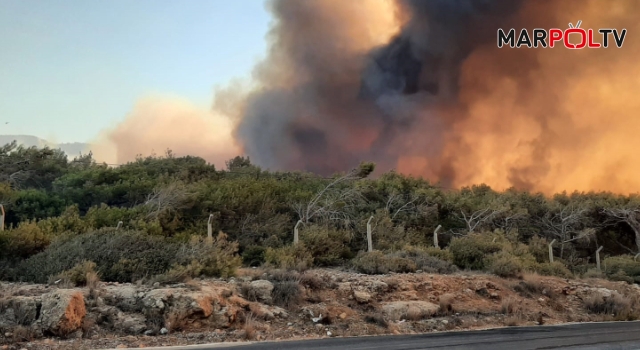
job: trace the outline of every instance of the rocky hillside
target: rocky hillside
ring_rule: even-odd
[[[640,311],[640,287],[626,283],[601,280],[570,280],[532,275],[510,280],[479,274],[434,275],[423,273],[379,275],[372,276],[334,270],[311,270],[301,274],[275,270],[243,269],[236,278],[198,280],[172,285],[154,285],[93,282],[87,288],[67,288],[63,286],[8,283],[0,284],[0,345],[2,349],[97,349],[226,342],[295,339],[384,334],[406,334],[438,331],[526,325],[635,319]]]

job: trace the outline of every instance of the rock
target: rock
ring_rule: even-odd
[[[339,316],[339,318],[343,320],[347,318],[347,314],[345,313],[341,313]]]
[[[371,291],[375,292],[376,293],[383,293],[388,291],[389,287],[387,283],[380,281],[374,280],[373,282],[372,280],[370,287]]]
[[[449,323],[448,320],[445,319],[445,320],[440,321],[442,322],[442,324],[447,325]]]
[[[43,331],[62,336],[67,335],[80,328],[86,313],[85,303],[82,293],[76,290],[70,290],[60,289],[47,293],[42,296],[41,321]]]
[[[160,334],[165,335],[169,333],[169,331],[165,328],[163,327],[162,329],[161,327]]]
[[[6,303],[4,308],[0,307],[0,329],[10,329],[17,325],[29,326],[36,320],[40,301],[33,297],[15,296]]]
[[[331,331],[327,331],[327,336],[331,337],[332,336],[332,332]]]
[[[155,289],[148,292],[143,296],[141,301],[142,305],[145,309],[153,309],[164,310],[170,298],[172,298],[176,289],[162,288],[164,289]],[[122,311],[128,311],[127,309]]]
[[[115,324],[115,328],[129,334],[139,334],[143,333],[147,329],[145,316],[138,314],[121,314],[118,318]]]
[[[190,317],[206,318],[212,315],[214,311],[215,299],[213,295],[207,293],[197,292],[190,292],[192,293],[180,294],[175,293],[172,309],[177,309],[183,312]]]
[[[351,283],[347,282],[343,282],[338,284],[338,291],[342,292],[343,293],[349,293],[351,290]]]
[[[291,327],[291,326],[294,324],[290,322],[286,324],[288,325],[287,326]]]
[[[439,306],[433,303],[425,301],[394,301],[392,302],[386,302],[381,304],[381,308],[384,315],[391,321],[397,321],[409,314],[413,317],[427,317],[433,315],[439,310]]]
[[[362,303],[366,303],[370,302],[371,298],[371,296],[369,293],[362,291],[354,291],[354,297],[357,302]]]
[[[128,347],[124,344],[120,344],[116,346],[116,349],[125,349]]]
[[[146,330],[144,333],[145,336],[150,336],[154,335],[155,332],[152,330]]]
[[[272,307],[271,310],[275,317],[286,318],[289,316],[287,311],[282,308],[278,307]]]
[[[252,281],[249,285],[249,290],[250,296],[244,296],[252,300],[253,296],[256,300],[269,304],[273,303],[272,302],[272,298],[271,294],[274,288],[273,284],[269,281],[265,280],[258,280]]]
[[[115,286],[108,286],[105,288],[106,294],[105,292],[104,300],[110,305],[116,306],[123,311],[130,312],[134,312],[142,310],[138,304],[137,291],[134,286],[124,285],[120,286],[116,284]]]

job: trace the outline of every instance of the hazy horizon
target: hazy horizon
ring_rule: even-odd
[[[201,109],[211,109],[214,87],[225,85],[234,78],[248,77],[251,69],[266,51],[266,35],[271,18],[263,1],[232,2],[214,1],[141,0],[134,2],[119,0],[110,1],[84,0],[37,1],[33,0],[0,0],[0,78],[0,135],[31,135],[54,143],[91,142],[104,130],[116,127],[131,111],[141,99],[152,97],[178,97]]]

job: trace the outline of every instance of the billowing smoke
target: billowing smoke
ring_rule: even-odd
[[[640,3],[633,0],[591,1],[438,0],[358,1],[316,0],[278,0],[270,3],[277,22],[270,33],[271,47],[268,58],[256,68],[254,77],[261,85],[243,101],[236,134],[247,154],[265,168],[302,169],[326,174],[348,168],[362,160],[374,160],[384,169],[424,176],[452,187],[483,182],[497,188],[511,187],[548,192],[567,190],[610,190],[624,192],[640,190],[640,177],[635,176],[640,157],[635,150],[640,144],[635,131],[640,124],[640,103],[632,93],[639,90],[636,29],[640,29],[636,14]],[[580,19],[587,28],[627,28],[629,33],[623,48],[572,50],[563,49],[499,49],[496,45],[497,28],[564,28]]]
[[[135,160],[139,156],[148,156],[154,154],[162,157],[167,150],[171,150],[176,156],[199,156],[220,167],[224,167],[225,161],[239,154],[240,150],[231,135],[232,125],[228,119],[205,109],[201,109],[181,99],[161,97],[149,97],[139,101],[127,118],[115,128],[104,132],[90,147],[96,160],[113,164],[121,164]]]
[[[120,160],[130,159],[134,153],[171,148],[178,154],[195,154],[216,161],[237,151],[230,139],[231,132],[243,152],[261,167],[282,170],[305,170],[325,174],[345,170],[364,160],[376,161],[379,171],[391,170],[424,177],[451,187],[485,183],[497,189],[512,187],[549,193],[566,190],[606,190],[625,193],[640,191],[640,117],[640,82],[638,0],[303,0],[273,0],[268,3],[276,20],[268,37],[270,47],[265,59],[255,67],[251,89],[233,86],[216,94],[213,110],[230,118],[228,122],[214,121],[212,114],[183,106],[177,109],[143,104],[108,137],[117,146]],[[564,28],[581,20],[583,28],[626,28],[628,32],[623,48],[577,50],[497,48],[497,28]]]

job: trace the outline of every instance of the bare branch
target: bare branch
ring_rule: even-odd
[[[172,212],[184,208],[187,201],[191,197],[192,193],[179,183],[172,183],[167,186],[162,188],[158,187],[152,193],[148,195],[147,199],[144,204],[149,210],[147,217],[150,218],[157,218],[162,214],[166,212]]]

